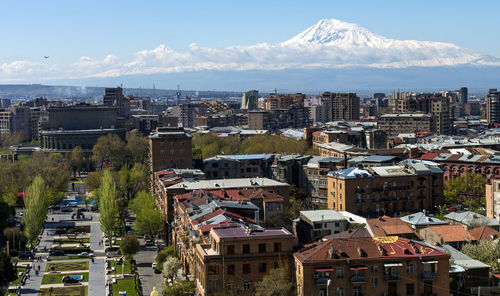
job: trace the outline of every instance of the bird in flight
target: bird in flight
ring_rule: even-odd
[[[48,59],[50,57],[48,56],[44,56],[45,59]]]

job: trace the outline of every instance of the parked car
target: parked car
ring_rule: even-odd
[[[448,212],[456,212],[457,210],[457,208],[455,207],[450,207],[445,210]]]
[[[90,257],[92,254],[88,252],[82,252],[77,255],[80,256]]]
[[[20,253],[18,256],[19,259],[22,260],[29,260],[33,259],[34,256],[30,253]]]
[[[64,256],[65,254],[65,252],[61,250],[57,250],[52,252],[51,251],[50,256]]]
[[[145,246],[154,246],[154,244],[153,240],[146,240],[145,242]]]
[[[73,212],[73,209],[69,207],[62,207],[61,210],[61,212]]]
[[[68,276],[64,276],[62,280],[64,284],[65,283],[79,283],[79,280],[76,278]]]

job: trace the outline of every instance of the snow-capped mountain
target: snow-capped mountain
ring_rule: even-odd
[[[334,60],[341,53],[344,66],[361,65],[382,68],[418,66],[446,66],[470,64],[480,65],[498,62],[498,59],[480,54],[451,43],[410,40],[396,40],[375,34],[356,24],[349,23],[334,19],[323,19],[287,41],[280,43],[282,47],[300,48],[311,50],[323,50]]]

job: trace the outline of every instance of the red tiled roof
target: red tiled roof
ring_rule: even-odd
[[[438,156],[439,156],[440,153],[430,152],[428,153],[426,153],[421,156],[420,159],[425,160],[432,160]]]
[[[442,238],[443,242],[447,243],[448,242],[460,242],[464,241],[469,240],[472,238],[468,231],[465,230],[462,226],[458,225],[432,225],[434,226],[429,226],[430,231],[431,230],[437,235]]]
[[[406,234],[414,234],[415,232],[405,223],[399,218],[385,216],[377,218],[371,219],[367,219],[367,223],[375,236],[401,235]]]
[[[480,227],[479,227],[469,230],[469,232],[471,236],[474,240],[480,241],[482,240],[491,241],[495,239],[500,237],[500,232],[497,231],[491,227],[484,225]]]
[[[427,257],[444,256],[448,259],[450,255],[429,246],[421,244],[417,242],[395,236],[388,236],[386,237],[363,238],[331,239],[317,243],[306,245],[304,249],[294,254],[295,257],[302,262],[341,260],[371,259],[376,258],[393,260],[397,258],[414,257]]]

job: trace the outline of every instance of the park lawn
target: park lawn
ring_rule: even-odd
[[[70,255],[69,255],[65,257],[67,258],[53,259],[53,258],[49,261],[65,261],[78,260],[89,259],[89,257],[87,256]]]
[[[86,286],[70,286],[66,287],[63,287],[53,288],[51,295],[49,292],[49,288],[45,288],[41,289],[40,290],[39,296],[49,296],[47,295],[56,296],[87,296],[88,294],[88,287]]]
[[[46,271],[45,269],[46,272],[53,271],[73,271],[88,270],[89,268],[89,262],[87,261],[74,261],[76,262],[71,262],[51,263],[47,264]]]
[[[53,239],[53,244],[60,244],[58,243],[65,244],[73,244],[86,243],[90,243],[90,237],[82,237],[80,238],[57,238]]]
[[[116,283],[112,285],[112,292],[113,296],[120,296],[119,292],[123,291],[127,291],[127,296],[135,296],[137,295],[135,287],[135,282],[133,278],[128,278],[124,279],[117,279]]]
[[[23,276],[18,276],[16,280],[13,281],[8,284],[11,286],[13,286],[20,285],[22,277]],[[18,275],[20,271],[24,273],[25,271],[25,267],[17,267],[16,274]]]
[[[63,283],[62,280],[63,276],[70,275],[83,275],[83,280],[79,282],[88,282],[89,273],[87,272],[83,272],[85,273],[81,273],[61,274],[46,274],[43,276],[41,284],[43,285],[48,284],[59,284]]]
[[[115,271],[112,273],[117,274],[121,274],[122,272],[122,264],[117,264],[117,261],[112,260],[111,262],[110,260],[110,265],[111,267],[115,267]],[[124,273],[126,274],[130,274],[131,272],[131,265],[129,260],[124,260]]]

